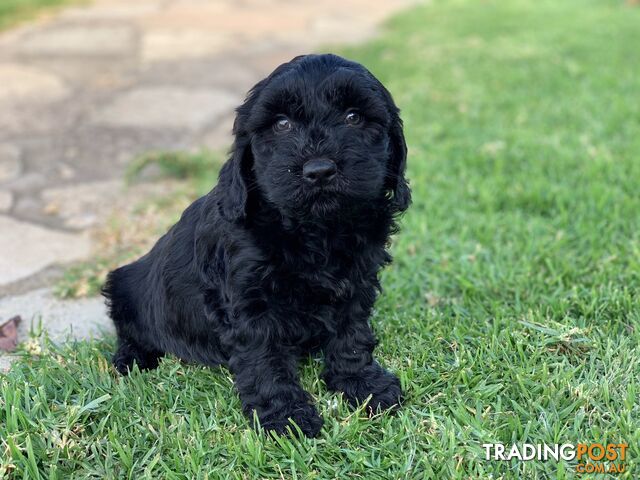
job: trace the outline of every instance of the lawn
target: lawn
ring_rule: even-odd
[[[80,0],[0,0],[0,31],[17,23],[33,17],[37,14],[68,3],[82,1]]]
[[[617,478],[640,477],[640,190],[640,10],[618,1],[472,1],[433,2],[396,17],[377,41],[341,52],[367,65],[393,92],[405,120],[414,203],[402,221],[403,229],[392,244],[395,263],[383,273],[384,291],[372,320],[380,341],[380,362],[399,373],[407,398],[400,412],[369,417],[363,411],[353,412],[320,381],[321,358],[308,359],[302,366],[303,384],[314,396],[326,423],[318,440],[270,439],[249,429],[227,370],[186,365],[167,357],[156,371],[117,378],[109,364],[114,339],[55,347],[38,338],[25,345],[23,358],[0,383],[0,478],[312,478],[323,479],[574,478],[576,462],[485,462],[482,443],[628,443],[627,470]]]

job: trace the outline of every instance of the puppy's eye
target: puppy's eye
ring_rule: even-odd
[[[354,126],[360,124],[362,121],[362,117],[359,113],[355,112],[349,112],[345,117],[345,123],[348,125]]]
[[[288,131],[292,129],[292,125],[288,118],[284,117],[279,117],[273,125],[273,128],[276,133],[283,133]]]

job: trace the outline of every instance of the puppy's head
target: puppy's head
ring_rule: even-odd
[[[220,207],[223,216],[233,221],[247,216],[247,202],[250,195],[259,195],[285,215],[322,217],[384,198],[393,214],[404,211],[410,202],[410,191],[404,176],[407,151],[398,110],[389,93],[377,79],[361,65],[334,55],[308,55],[300,57],[280,66],[269,76],[253,87],[243,105],[238,108],[234,128],[235,140],[232,157],[222,169],[219,182],[221,190]]]

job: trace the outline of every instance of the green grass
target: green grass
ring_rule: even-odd
[[[378,353],[382,363],[399,373],[408,398],[400,413],[369,418],[362,412],[352,412],[319,381],[320,358],[303,364],[303,383],[315,397],[326,423],[318,440],[269,439],[247,428],[228,371],[185,365],[170,357],[155,371],[118,379],[108,365],[113,339],[59,347],[28,345],[28,353],[0,383],[0,474],[12,478],[422,478],[575,478],[575,462],[484,462],[482,444],[492,442],[564,443],[624,441],[630,445],[625,480],[640,476],[640,299],[640,27],[640,10],[625,7],[621,1],[436,1],[395,18],[379,41],[344,52],[367,65],[390,88],[402,109],[410,151],[409,171],[415,200],[392,247],[396,262],[383,273],[384,291],[372,320],[381,342]]]
[[[160,178],[174,178],[196,182],[195,187],[205,192],[211,188],[211,180],[220,166],[224,155],[219,154],[217,159],[215,153],[207,151],[197,153],[173,152],[151,152],[142,155],[132,161],[125,172],[125,178],[128,184],[136,183],[144,173],[146,169],[152,166],[156,168],[156,176]]]
[[[32,18],[38,14],[49,10],[54,9],[66,4],[73,2],[77,3],[85,0],[0,0],[0,30],[10,27],[18,23]]]

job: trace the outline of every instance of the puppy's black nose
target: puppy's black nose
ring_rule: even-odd
[[[327,182],[336,176],[337,169],[336,164],[331,160],[324,158],[317,158],[307,161],[303,166],[303,177],[307,183],[312,184]]]

